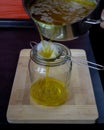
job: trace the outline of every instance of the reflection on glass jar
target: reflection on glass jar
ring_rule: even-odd
[[[57,51],[57,56],[48,58],[47,57],[43,57],[38,53],[40,49],[39,48],[39,44],[38,44],[34,46],[33,47],[30,52],[29,68],[29,73],[31,82],[30,93],[30,98],[35,102],[38,104],[48,106],[55,106],[60,105],[66,102],[68,98],[68,96],[70,96],[69,88],[71,72],[72,67],[72,63],[70,59],[67,59],[67,55],[71,55],[71,53],[69,49],[63,45],[59,43],[52,43],[53,48]]]

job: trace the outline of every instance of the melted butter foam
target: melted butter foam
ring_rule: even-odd
[[[68,23],[68,22],[72,23],[85,17],[96,5],[96,4],[95,0],[91,1],[87,0],[83,1],[85,0],[56,0],[58,1],[54,0],[36,0],[32,5],[30,8],[30,13],[33,18],[39,21],[47,23],[60,24]]]

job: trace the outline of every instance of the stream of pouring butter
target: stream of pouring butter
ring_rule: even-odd
[[[62,81],[49,76],[49,72],[50,68],[51,67],[47,66],[45,67],[46,71],[45,77],[39,79],[31,85],[30,91],[30,95],[32,100],[37,102],[39,104],[49,106],[56,106],[64,103],[66,100],[68,96],[68,93],[64,82],[62,82]],[[50,58],[52,53],[53,53],[54,50],[51,49],[52,39],[53,36],[52,36],[47,45],[46,47],[45,42],[39,27],[37,23],[36,25],[38,29],[41,40],[42,46],[42,50],[41,50],[37,53],[40,53],[38,54],[46,58]],[[50,64],[49,62],[48,64]],[[53,71],[55,71],[54,69]],[[45,47],[47,48],[44,48]]]

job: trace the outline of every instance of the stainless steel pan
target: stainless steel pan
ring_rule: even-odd
[[[61,41],[72,40],[77,38],[81,35],[82,35],[88,31],[90,27],[94,24],[99,24],[101,22],[100,17],[101,11],[103,7],[102,2],[104,1],[102,0],[95,0],[97,3],[96,7],[94,7],[94,9],[89,12],[89,14],[82,19],[78,21],[77,21],[74,23],[68,23],[64,25],[48,25],[48,24],[44,26],[44,25],[40,23],[42,22],[36,21],[34,23],[35,25],[35,23],[39,25],[40,30],[43,36],[49,39],[51,38],[53,34],[55,29],[57,29],[57,31],[52,39],[56,41]],[[26,11],[30,17],[31,18],[29,7],[29,6],[31,3],[32,2],[36,0],[21,0],[23,1],[23,5]]]

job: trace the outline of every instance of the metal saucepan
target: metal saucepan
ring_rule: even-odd
[[[96,4],[97,3],[96,7],[93,8],[89,13],[89,14],[82,19],[77,21],[73,23],[67,23],[63,25],[59,25],[49,24],[42,23],[39,21],[35,20],[34,23],[38,24],[38,28],[39,27],[41,32],[43,36],[49,39],[51,38],[52,40],[59,41],[63,41],[72,40],[77,38],[81,35],[82,35],[88,31],[90,27],[94,24],[99,24],[101,21],[100,17],[101,13],[102,10],[104,5],[103,6],[104,2],[103,0],[95,0]],[[29,7],[32,2],[36,0],[22,0],[23,4],[24,7],[27,13],[30,17],[31,18],[32,18],[30,12]],[[56,31],[54,34],[55,29]],[[91,1],[93,0],[88,0]]]

